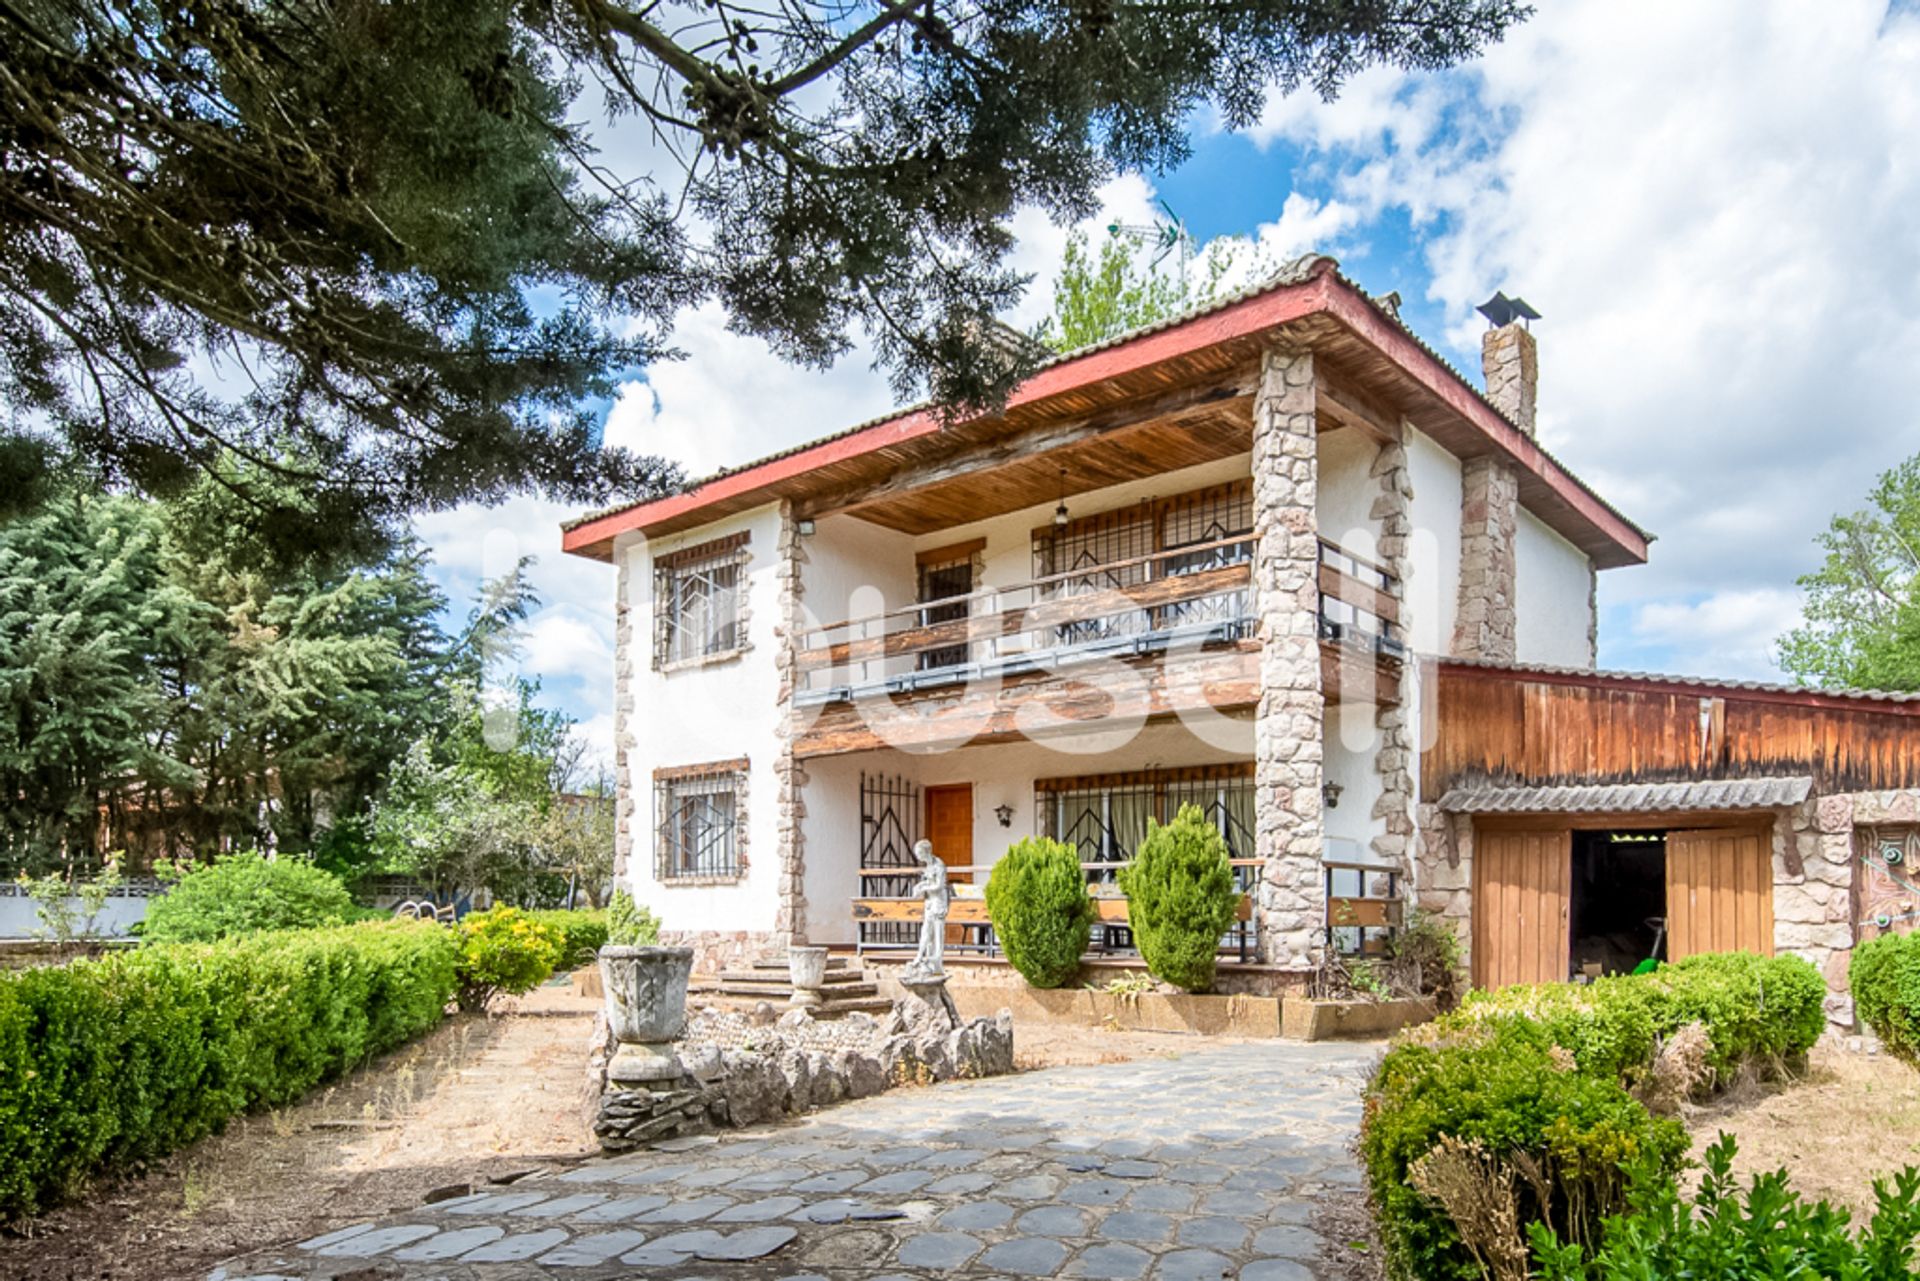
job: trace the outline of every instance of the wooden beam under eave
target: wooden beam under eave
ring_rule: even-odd
[[[1320,375],[1316,380],[1316,412],[1323,424],[1353,427],[1382,445],[1399,443],[1401,439],[1399,417],[1349,386]]]
[[[1144,399],[1062,419],[1025,431],[956,449],[939,457],[898,470],[886,478],[815,499],[801,506],[801,514],[813,519],[836,514],[860,514],[859,509],[925,487],[984,472],[1127,431],[1154,426],[1172,426],[1225,414],[1243,417],[1251,430],[1253,393],[1258,380],[1258,369],[1251,366]]]

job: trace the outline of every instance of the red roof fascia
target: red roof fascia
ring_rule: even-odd
[[[1325,272],[1310,282],[1253,297],[1206,316],[1047,367],[1017,388],[1008,400],[1008,408],[1031,403],[1295,320],[1325,308],[1330,275]],[[936,411],[920,409],[715,479],[685,492],[617,511],[563,532],[562,551],[577,552],[620,534],[694,511],[709,504],[788,480],[815,469],[938,432],[941,425]]]
[[[1344,288],[1331,290],[1329,312],[1418,380],[1426,390],[1486,433],[1496,446],[1551,487],[1555,494],[1612,538],[1637,562],[1646,562],[1650,543],[1646,535],[1611,509],[1565,471],[1530,438],[1504,418],[1398,326],[1387,321],[1374,306],[1355,291]]]

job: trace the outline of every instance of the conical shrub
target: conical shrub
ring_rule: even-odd
[[[1011,965],[1035,988],[1056,988],[1074,980],[1089,940],[1094,911],[1074,846],[1037,836],[1016,843],[994,864],[985,889],[986,906],[1000,945]]]
[[[1204,992],[1214,985],[1217,945],[1236,920],[1239,898],[1225,841],[1198,806],[1186,804],[1165,827],[1150,820],[1148,833],[1131,862],[1119,872],[1119,883],[1129,902],[1129,924],[1142,957],[1152,975],[1187,991]]]

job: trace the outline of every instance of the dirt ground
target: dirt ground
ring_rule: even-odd
[[[222,1259],[266,1244],[307,1238],[366,1218],[409,1210],[437,1188],[504,1181],[547,1163],[570,1161],[593,1151],[585,1114],[584,1055],[598,1001],[548,986],[494,1017],[460,1016],[418,1042],[287,1109],[237,1119],[221,1134],[165,1159],[141,1175],[102,1181],[88,1197],[0,1237],[0,1281],[199,1281]],[[1089,1028],[1021,1028],[1016,1032],[1017,1060],[1022,1069],[1178,1056],[1198,1043],[1196,1038]]]
[[[1815,1050],[1804,1078],[1781,1086],[1736,1090],[1729,1098],[1688,1118],[1696,1158],[1724,1131],[1733,1134],[1739,1147],[1734,1169],[1743,1182],[1752,1174],[1787,1168],[1794,1188],[1809,1200],[1824,1199],[1853,1210],[1856,1223],[1870,1216],[1873,1205],[1872,1181],[1911,1165],[1920,1166],[1920,1073],[1885,1055],[1868,1055],[1823,1047]]]

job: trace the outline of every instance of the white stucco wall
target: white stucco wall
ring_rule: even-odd
[[[626,733],[629,780],[635,805],[627,881],[636,898],[656,911],[667,930],[771,930],[777,904],[777,783],[774,768],[780,714],[775,629],[779,611],[775,570],[780,530],[779,508],[769,505],[650,543],[642,539],[615,549],[629,558],[634,708]],[[750,532],[746,568],[749,649],[738,657],[663,673],[652,670],[654,556],[742,531]],[[717,886],[655,881],[653,772],[658,768],[724,761],[744,756],[749,760],[747,870],[743,880]]]
[[[1590,628],[1592,623],[1589,566],[1585,554],[1524,509],[1519,514],[1516,542],[1516,651],[1519,661],[1573,667],[1591,667]]]
[[[1379,449],[1373,440],[1351,426],[1320,433],[1317,438],[1317,487],[1316,518],[1320,536],[1365,559],[1377,559],[1378,521],[1370,514],[1380,486],[1370,473]]]
[[[1406,451],[1414,495],[1411,504],[1412,533],[1409,551],[1411,570],[1406,587],[1408,607],[1411,613],[1410,640],[1415,653],[1432,655],[1448,653],[1456,615],[1461,552],[1462,473],[1460,460],[1410,425],[1406,429]]]

